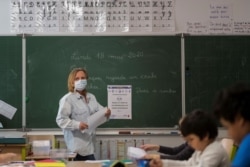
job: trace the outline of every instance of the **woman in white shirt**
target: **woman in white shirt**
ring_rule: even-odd
[[[65,142],[69,150],[72,152],[78,153],[77,154],[74,160],[95,160],[94,153],[94,142],[95,134],[94,129],[89,130],[87,121],[90,116],[101,110],[105,110],[103,106],[99,104],[94,95],[90,93],[86,90],[88,75],[86,70],[82,68],[74,68],[70,73],[68,77],[68,88],[69,92],[61,98],[59,104],[59,108],[57,116],[56,121],[59,127],[63,129]],[[102,117],[109,117],[111,113],[110,109],[106,109],[105,113]]]

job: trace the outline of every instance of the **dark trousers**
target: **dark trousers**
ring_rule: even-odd
[[[74,161],[82,161],[91,160],[95,160],[95,158],[93,154],[85,156],[82,156],[80,155],[78,153],[74,159]]]

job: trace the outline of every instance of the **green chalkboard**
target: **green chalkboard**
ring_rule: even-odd
[[[27,95],[29,99],[27,106],[27,128],[58,128],[55,122],[58,106],[59,99],[67,92],[67,80],[68,74],[73,67],[83,67],[87,69],[89,73],[88,91],[96,95],[97,99],[103,106],[107,106],[107,85],[132,85],[132,120],[112,120],[101,127],[119,128],[134,127],[134,128],[151,127],[171,127],[175,125],[181,115],[181,54],[180,37],[174,36],[111,36],[87,36],[75,37],[77,36],[53,37],[44,36],[42,37],[28,37],[26,42],[27,46]]]
[[[158,36],[154,37],[150,36],[116,36],[110,37],[106,36],[58,37],[52,37],[45,36],[41,37],[28,37],[26,45],[27,55],[27,93],[27,103],[26,120],[27,128],[58,128],[55,122],[58,106],[59,99],[67,92],[67,77],[70,70],[75,67],[85,67],[89,72],[90,77],[88,90],[96,95],[97,98],[102,105],[106,106],[107,102],[107,85],[132,85],[132,120],[113,120],[101,127],[119,128],[164,127],[170,127],[174,126],[181,115],[181,65],[180,52],[181,50],[180,37],[170,36]],[[195,108],[203,108],[211,111],[211,105],[216,91],[237,81],[250,81],[250,62],[249,58],[250,52],[250,36],[187,36],[185,39],[185,55],[186,113],[190,112]],[[12,120],[0,115],[0,121],[5,128],[22,128],[22,41],[21,37],[3,36],[0,39],[1,54],[0,57],[0,99],[17,108],[17,111]]]
[[[232,84],[238,81],[243,81],[250,82],[250,36],[189,36],[185,38],[185,57],[186,71],[185,75],[186,79],[186,112],[189,112],[195,108],[202,108],[211,111],[214,97],[217,91],[222,88]]]
[[[0,114],[0,121],[3,125],[3,128],[21,128],[22,126],[22,41],[21,37],[7,36],[3,36],[1,37],[0,38],[0,82],[0,100],[4,101],[5,103],[9,104],[14,107],[18,109],[17,110],[15,114],[11,120]]]

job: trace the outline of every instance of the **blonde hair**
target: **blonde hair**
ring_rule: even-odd
[[[86,79],[88,79],[88,75],[87,71],[83,68],[75,68],[69,73],[68,80],[68,91],[70,92],[74,92],[74,85],[71,83],[74,83],[76,74],[78,73],[76,72],[83,71],[85,73],[86,77]]]

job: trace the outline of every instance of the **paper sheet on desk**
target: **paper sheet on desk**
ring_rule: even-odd
[[[6,117],[10,119],[12,119],[17,109],[17,108],[14,107],[8,104],[1,100],[0,101],[0,114],[1,114]]]
[[[97,127],[106,122],[107,118],[106,119],[105,113],[107,110],[106,106],[105,108],[104,108],[101,110],[95,113],[89,117],[88,117],[87,121],[88,127],[88,129],[82,131],[82,132],[86,132],[86,131],[90,132],[94,131]]]

